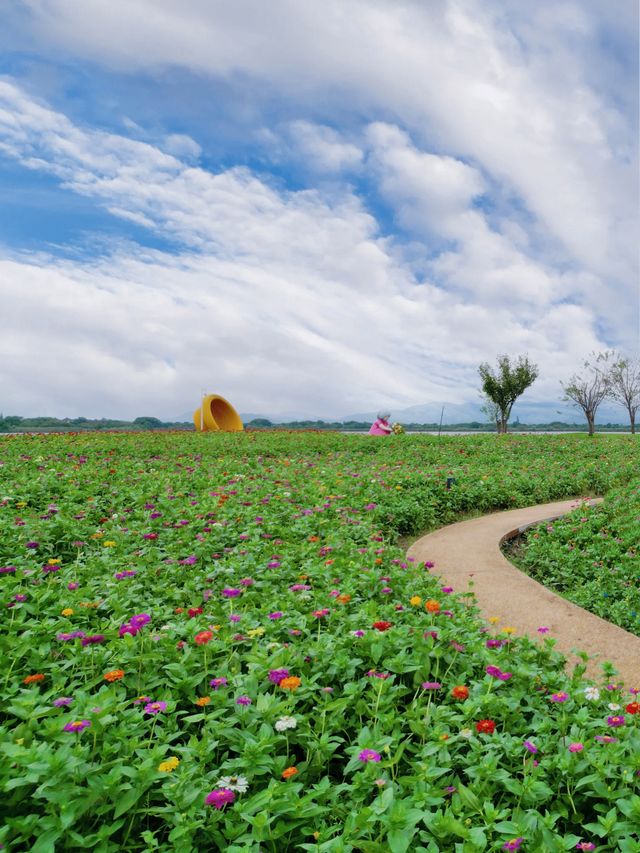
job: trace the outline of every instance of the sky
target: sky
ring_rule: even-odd
[[[594,350],[636,354],[640,340],[638,128],[638,6],[635,0],[494,0],[83,0],[7,0],[0,43],[0,412],[27,415],[180,419],[197,407],[202,391],[223,395],[242,413],[330,418],[385,408],[392,412],[419,405],[460,407],[479,404],[478,364],[525,353],[539,368],[539,377],[523,397],[529,405],[567,411],[561,387]]]

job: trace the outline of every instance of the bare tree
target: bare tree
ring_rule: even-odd
[[[626,408],[630,419],[631,433],[635,435],[635,424],[636,414],[640,405],[640,358],[633,359],[620,357],[613,364],[610,370],[610,381],[609,396],[613,400]]]
[[[589,436],[595,433],[595,418],[597,410],[604,399],[610,395],[611,380],[610,375],[610,361],[613,355],[610,351],[603,353],[593,353],[583,364],[583,371],[579,374],[573,374],[566,384],[561,382],[564,393],[563,400],[571,402],[582,409],[587,420]]]
[[[482,382],[482,392],[496,406],[497,412],[496,418],[498,433],[503,434],[507,432],[507,423],[515,400],[534,382],[538,375],[538,367],[529,361],[528,356],[519,356],[517,361],[512,365],[507,355],[500,355],[498,359],[498,364],[496,372],[486,363],[482,363],[478,368]]]
[[[485,394],[481,394],[482,404],[480,408],[483,413],[487,418],[489,422],[495,423],[498,433],[500,429],[500,411],[498,405]]]

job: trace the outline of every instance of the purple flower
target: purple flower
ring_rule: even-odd
[[[70,590],[74,590],[78,589],[79,585],[77,582],[71,582],[67,584],[67,588]]]
[[[140,628],[147,624],[151,621],[151,616],[146,613],[142,613],[133,616],[129,621],[131,625]]]
[[[105,635],[101,634],[96,634],[83,637],[81,641],[81,644],[83,647],[88,645],[99,644],[105,641]]]
[[[533,754],[537,754],[538,753],[538,749],[531,741],[525,740],[523,744],[526,750],[531,753]]]
[[[226,804],[231,803],[235,800],[235,796],[234,792],[226,788],[221,788],[210,792],[205,798],[205,804],[214,806],[218,810],[223,808]]]
[[[421,686],[423,690],[438,690],[442,688],[442,684],[438,682],[423,682]]]
[[[351,632],[353,636],[357,637],[361,637],[365,636],[365,631],[359,629]]]
[[[364,749],[359,753],[358,758],[361,762],[365,763],[372,762],[379,762],[381,759],[381,755],[377,751],[370,749]]]
[[[250,697],[244,695],[242,696],[241,696],[236,699],[236,704],[238,705],[247,706],[253,703]]]
[[[224,596],[228,598],[234,598],[241,595],[241,590],[233,588],[224,588],[221,593]]]
[[[515,851],[519,850],[524,840],[523,836],[509,840],[502,845],[502,849],[506,851]]]
[[[449,594],[453,592],[453,589],[454,588],[445,586],[441,588],[441,591],[446,594]]]
[[[289,670],[285,668],[270,670],[268,674],[269,681],[275,684],[279,685],[282,680],[290,676]]]
[[[124,570],[126,571],[116,572],[114,576],[118,580],[134,576],[138,573],[134,570]]]
[[[4,574],[15,573],[17,570],[15,566],[3,566],[5,567],[0,567],[0,573]]]
[[[69,732],[75,733],[80,732],[87,727],[91,726],[91,722],[88,720],[81,720],[68,723],[63,726],[63,730]]]
[[[80,631],[75,631],[71,632],[66,632],[60,633],[56,635],[56,639],[60,641],[69,641],[78,638],[83,638],[86,636],[84,632]]]
[[[614,737],[605,735],[596,735],[595,740],[601,743],[613,743],[618,742],[618,739]]]
[[[31,542],[27,542],[25,547],[31,549],[37,549],[39,546],[39,542],[35,541],[29,541]]]
[[[177,562],[181,565],[193,565],[197,562],[197,558],[195,555],[191,555],[186,558]]]
[[[268,614],[268,618],[272,620],[277,620],[283,617],[283,612],[279,611],[275,611],[275,612]]]
[[[497,678],[501,675],[501,670],[497,667],[492,665],[486,666],[485,672],[489,675],[493,677]]]
[[[240,579],[239,584],[246,587],[251,586],[255,583],[253,579],[249,577]]]
[[[616,715],[612,716],[607,716],[607,724],[611,727],[617,727],[625,725],[626,720],[624,715]]]
[[[435,563],[431,561],[425,561],[424,563],[424,567],[428,569],[430,569],[434,567],[435,565]]]
[[[237,623],[241,620],[241,616],[238,614],[230,614],[228,618],[229,618],[229,621],[233,623]]]
[[[14,596],[14,600],[17,602],[24,602],[27,600],[27,596],[24,594],[18,594]]]
[[[211,687],[216,690],[223,686],[227,686],[228,682],[227,678],[223,677],[216,677],[209,682]]]
[[[146,705],[143,710],[144,713],[154,715],[166,711],[167,703],[163,701],[158,701],[156,702],[151,702]]]
[[[555,703],[561,703],[565,702],[569,699],[569,695],[565,692],[559,692],[551,695],[549,700]]]
[[[47,564],[42,567],[42,571],[45,573],[53,573],[59,571],[61,568],[61,566],[56,564]]]
[[[69,697],[61,697],[53,701],[53,705],[56,707],[65,707],[71,704],[73,700]]]

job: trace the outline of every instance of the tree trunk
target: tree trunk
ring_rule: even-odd
[[[588,432],[589,436],[593,436],[594,434],[594,417],[588,414],[587,413],[588,428]]]
[[[631,410],[629,412],[630,418],[631,434],[635,434],[635,411]]]

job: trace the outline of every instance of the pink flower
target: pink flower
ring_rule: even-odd
[[[365,763],[372,762],[379,762],[381,759],[381,754],[371,749],[364,749],[359,753],[358,758],[361,762]]]
[[[569,699],[569,695],[565,692],[559,692],[551,695],[550,700],[555,703],[561,703],[565,702]]]
[[[205,799],[205,804],[214,806],[218,810],[223,808],[227,804],[231,803],[235,800],[235,796],[234,792],[226,788],[221,788],[210,792]]]
[[[584,745],[580,742],[573,742],[568,747],[569,751],[573,753],[580,752],[584,749]]]

